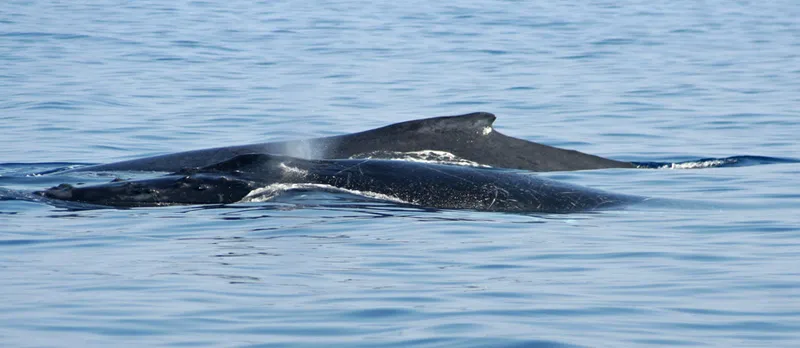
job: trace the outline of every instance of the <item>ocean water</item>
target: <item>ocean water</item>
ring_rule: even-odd
[[[321,192],[299,192],[287,202],[129,209],[71,210],[24,200],[0,199],[0,347],[202,346],[471,347],[800,347],[800,163],[775,164],[701,169],[619,169],[543,174],[551,178],[620,193],[720,204],[667,207],[632,207],[585,214],[531,215],[424,209]],[[486,111],[497,114],[496,129],[508,135],[621,160],[644,162],[670,162],[734,156],[800,157],[800,3],[793,1],[670,1],[559,1],[368,2],[364,1],[6,1],[0,5],[0,189],[32,191],[58,184],[57,178],[29,175],[70,164],[103,163],[191,149],[349,133],[416,118]]]

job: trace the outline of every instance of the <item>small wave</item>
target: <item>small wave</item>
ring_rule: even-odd
[[[693,169],[708,168],[731,167],[740,167],[769,164],[792,163],[800,163],[799,159],[770,157],[762,156],[734,156],[723,158],[705,158],[696,160],[692,160],[680,162],[631,162],[639,168],[654,169]]]
[[[18,176],[33,177],[66,171],[71,169],[92,164],[88,163],[58,162],[23,163],[13,162],[8,162],[6,163],[0,163],[0,176]]]
[[[269,201],[277,197],[282,193],[293,190],[318,190],[332,192],[346,193],[373,199],[398,203],[405,204],[414,204],[393,196],[367,191],[362,191],[345,189],[323,184],[302,183],[296,184],[282,184],[278,183],[259,188],[252,191],[241,200],[241,202],[264,202]]]
[[[490,168],[490,166],[462,158],[445,151],[424,150],[420,151],[405,152],[387,151],[375,151],[362,154],[358,154],[350,157],[352,159],[376,159],[395,160],[430,163],[455,165]]]

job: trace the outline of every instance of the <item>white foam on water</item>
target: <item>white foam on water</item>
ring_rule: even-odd
[[[717,167],[727,163],[723,160],[709,160],[707,161],[691,162],[673,163],[662,166],[657,169],[691,169],[704,168]]]
[[[330,185],[306,183],[292,184],[285,184],[277,183],[253,190],[240,201],[243,202],[265,202],[270,200],[287,191],[302,189],[315,189],[333,192],[342,192],[374,199],[406,204],[414,204],[393,196],[367,191],[352,190],[335,187]]]

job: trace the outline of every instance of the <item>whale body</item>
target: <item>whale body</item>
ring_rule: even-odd
[[[301,140],[274,142],[197,150],[106,164],[78,168],[74,171],[152,171],[175,172],[185,168],[207,166],[227,160],[239,155],[256,153],[302,157],[310,159],[342,159],[364,157],[385,158],[397,153],[412,152],[429,150],[446,152],[469,161],[498,168],[520,169],[537,172],[556,171],[567,171],[610,168],[633,168],[637,166],[633,163],[614,160],[570,150],[553,147],[504,135],[491,127],[497,116],[485,111],[455,116],[446,116],[407,121],[357,133]],[[299,149],[303,149],[302,156],[298,156]]]
[[[642,197],[616,194],[560,182],[512,170],[391,160],[359,159],[335,160],[308,160],[279,155],[259,154],[245,154],[208,166],[183,170],[155,178],[129,181],[116,181],[104,184],[80,187],[64,184],[36,193],[47,198],[114,207],[131,207],[191,204],[235,203],[250,195],[254,190],[276,184],[310,184],[350,191],[379,194],[392,200],[429,208],[466,209],[485,211],[549,213],[566,213],[599,210],[642,201]]]

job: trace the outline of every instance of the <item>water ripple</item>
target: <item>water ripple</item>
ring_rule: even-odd
[[[147,0],[121,3],[9,1],[0,12],[0,135],[0,298],[0,345],[13,347],[54,346],[114,346],[129,341],[145,346],[538,347],[657,346],[798,346],[800,325],[797,301],[800,228],[797,154],[800,129],[797,2],[662,3],[594,2],[463,2],[233,1],[162,2]],[[82,206],[50,206],[34,199],[30,192],[65,182],[105,182],[115,177],[60,174],[63,168],[208,147],[351,133],[415,118],[473,112],[476,107],[497,113],[496,129],[504,134],[667,170],[604,170],[547,174],[556,179],[612,191],[669,199],[687,205],[634,207],[595,214],[523,215],[423,209],[324,193],[301,192],[284,202],[162,208],[81,210]]]

